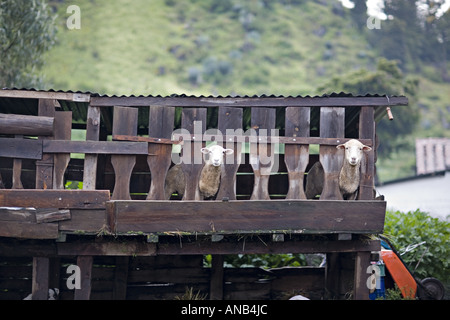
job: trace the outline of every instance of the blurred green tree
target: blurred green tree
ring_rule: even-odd
[[[54,45],[56,33],[55,16],[50,8],[44,0],[0,0],[0,87],[30,87],[39,88],[43,86],[43,77],[37,73],[44,62],[42,55]]]

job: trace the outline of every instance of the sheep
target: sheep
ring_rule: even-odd
[[[364,151],[368,152],[373,149],[371,147],[364,145],[356,139],[352,139],[343,144],[336,146],[337,149],[344,149],[344,159],[342,167],[339,174],[339,185],[340,191],[344,199],[351,200],[355,200],[359,186],[360,178],[360,166]],[[305,192],[307,199],[312,199],[318,194],[322,194],[323,187],[324,173],[323,168],[320,162],[316,162],[308,173]]]
[[[225,149],[217,144],[209,147],[201,148],[201,152],[209,157],[205,162],[200,174],[199,185],[198,184],[201,199],[205,199],[213,197],[218,191],[220,183],[221,171],[221,166],[223,163],[223,157],[227,154],[233,154],[234,150],[232,149]],[[172,193],[177,192],[181,197],[184,194],[185,182],[184,174],[180,165],[175,165],[168,171],[165,186],[165,198],[169,200]]]

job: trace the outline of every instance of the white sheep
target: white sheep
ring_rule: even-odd
[[[364,151],[369,151],[373,148],[362,144],[359,140],[353,139],[335,147],[338,149],[344,149],[344,159],[342,167],[339,174],[339,185],[340,191],[344,199],[351,200],[355,200],[360,181],[360,166]],[[307,198],[310,199],[314,198],[317,194],[321,194],[323,189],[324,171],[320,162],[316,162],[308,173],[305,193]]]
[[[212,146],[200,149],[203,154],[208,155],[208,159],[205,160],[205,164],[202,169],[200,174],[199,185],[198,184],[201,199],[212,198],[218,191],[220,183],[221,171],[221,167],[223,163],[224,156],[227,154],[233,154],[234,150],[232,149],[225,149],[217,144]],[[165,184],[165,198],[169,200],[172,193],[176,192],[182,197],[184,193],[185,183],[185,178],[182,170],[181,165],[175,165],[168,171]]]

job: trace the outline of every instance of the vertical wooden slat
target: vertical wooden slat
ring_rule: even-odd
[[[306,199],[306,197],[303,185],[305,171],[309,160],[309,145],[293,145],[285,144],[285,161],[288,172],[289,183],[289,187],[286,199]],[[308,107],[303,108],[287,107],[285,117],[285,136],[290,137],[310,137],[310,108]]]
[[[320,145],[320,161],[324,170],[324,184],[322,193],[320,197],[321,200],[342,200],[343,198],[339,189],[339,174],[343,161],[343,156],[342,151],[338,150],[335,146],[328,146]],[[320,138],[343,138],[345,134],[345,109],[341,107],[321,107],[320,116]]]
[[[165,200],[164,189],[164,184],[168,169],[171,163],[171,157],[172,145],[165,144],[149,143],[148,150],[151,155],[146,158],[151,172],[151,183],[149,192],[146,200]],[[171,107],[151,106],[149,112],[149,135],[150,137],[170,139],[173,131],[174,124],[175,108]]]
[[[188,146],[186,142],[183,146],[183,156],[182,154],[183,163],[181,164],[182,170],[185,175],[186,186],[184,196],[184,200],[200,200],[200,194],[198,188],[199,177],[204,164],[202,162],[203,156],[200,149],[205,145],[200,141],[194,141]],[[181,127],[191,133],[198,135],[198,140],[199,140],[206,129],[206,117],[207,115],[206,108],[184,108],[182,112],[182,120]]]
[[[98,159],[98,155],[94,154],[86,154],[84,160],[83,183],[83,190],[96,190],[97,165]],[[99,141],[100,125],[100,107],[95,107],[89,106],[88,108],[86,124],[86,141]]]
[[[369,300],[369,290],[367,286],[367,280],[369,275],[366,273],[367,269],[370,265],[370,252],[356,252],[355,266],[354,275],[354,291],[353,295],[354,300]]]
[[[53,165],[54,159],[53,154],[43,154],[41,160],[36,160],[36,189],[53,189]],[[38,116],[47,116],[54,117],[55,113],[55,100],[51,99],[39,99],[38,106]],[[39,139],[54,139],[51,135],[50,137],[39,137]]]
[[[360,139],[372,139],[372,150],[364,153],[365,155],[362,160],[360,170],[361,170],[361,174],[359,190],[358,199],[363,200],[372,200],[373,198],[374,181],[375,169],[375,154],[376,150],[375,135],[375,130],[374,111],[373,107],[361,107],[359,123],[359,135]]]
[[[211,275],[210,282],[210,300],[222,300],[224,291],[224,269],[223,265],[224,259],[222,255],[212,255]]]
[[[14,159],[13,162],[13,170],[12,185],[12,189],[23,189],[23,185],[21,181],[22,160],[23,159]],[[17,139],[21,139],[24,137],[21,135],[15,135],[15,138]],[[0,180],[1,182],[1,178],[0,176]]]
[[[274,164],[274,147],[272,144],[260,143],[252,143],[250,147],[250,163],[254,172],[254,185],[251,200],[269,200],[270,198],[268,188],[269,180],[271,171]],[[251,126],[259,136],[261,132],[268,137],[271,133],[271,129],[275,129],[276,110],[272,108],[256,108],[252,108],[251,115]],[[264,159],[260,158],[264,155]]]
[[[223,144],[223,148],[230,148],[234,149],[234,153],[230,155],[225,156],[225,160],[221,176],[220,188],[216,198],[219,200],[226,198],[232,200],[236,200],[236,174],[240,166],[241,158],[242,143],[231,143],[227,142]],[[220,107],[218,115],[218,128],[223,135],[227,135],[227,130],[235,132],[236,129],[242,129],[243,117],[243,112],[242,108]]]
[[[33,257],[32,282],[32,300],[48,300],[49,280],[49,272],[50,262],[48,257]]]
[[[75,289],[74,298],[76,300],[89,300],[91,293],[91,282],[92,274],[93,256],[77,256],[77,265],[80,269],[80,289]]]
[[[71,110],[66,112],[55,112],[54,131],[54,139],[59,140],[70,140],[71,138],[72,114]],[[70,159],[70,153],[68,154],[54,154],[54,162],[53,185],[54,189],[64,189],[64,174],[69,163]]]
[[[115,183],[113,193],[111,199],[114,200],[131,200],[130,193],[130,184],[131,174],[136,161],[136,157],[128,155],[111,155],[111,161],[115,174]],[[113,135],[128,135],[137,136],[138,108],[124,107],[118,107],[114,107],[113,126]]]
[[[125,300],[127,291],[128,272],[129,268],[129,257],[126,256],[122,257],[115,257],[116,263],[114,277],[113,300]]]

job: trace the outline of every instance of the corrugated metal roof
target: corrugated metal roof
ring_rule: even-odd
[[[38,98],[57,99],[63,111],[72,111],[73,122],[83,125],[86,120],[89,103],[98,103],[98,105],[119,105],[130,102],[132,106],[148,106],[153,103],[158,104],[180,106],[203,106],[234,105],[230,102],[238,102],[236,106],[248,106],[253,103],[253,98],[263,105],[267,102],[270,107],[272,103],[282,106],[286,103],[296,104],[298,102],[306,101],[316,107],[326,100],[337,101],[333,98],[344,98],[342,106],[346,107],[346,127],[356,126],[358,118],[359,108],[346,104],[358,98],[368,101],[374,98],[380,106],[375,107],[375,120],[379,120],[386,114],[385,107],[392,104],[405,105],[409,102],[405,96],[389,96],[376,94],[356,95],[343,92],[318,95],[295,96],[271,95],[247,95],[241,96],[229,95],[225,96],[217,95],[199,96],[182,94],[160,95],[109,95],[86,91],[56,90],[52,89],[46,90],[40,90],[32,88],[5,88],[0,91],[0,112],[33,115],[37,115]],[[144,128],[148,127],[148,108],[139,108],[139,127]],[[112,122],[112,108],[102,108],[102,117],[107,124]],[[311,108],[311,126],[319,121],[319,112],[318,108]],[[185,101],[192,101],[191,105]]]

